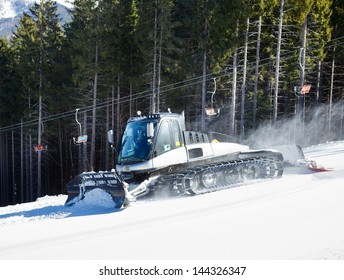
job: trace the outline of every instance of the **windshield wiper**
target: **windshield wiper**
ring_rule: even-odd
[[[143,162],[146,160],[144,159],[133,156],[128,156],[130,157],[125,157],[120,159],[121,162],[129,163],[136,162]]]

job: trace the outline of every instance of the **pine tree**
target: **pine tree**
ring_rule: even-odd
[[[150,94],[149,99],[148,111],[152,112],[159,111],[163,106],[166,111],[166,97],[161,93],[160,89],[163,84],[167,84],[170,80],[169,74],[173,71],[174,55],[173,51],[174,41],[172,33],[173,26],[172,19],[173,1],[170,0],[156,1],[139,0],[137,5],[138,9],[138,18],[137,31],[135,35],[139,53],[141,57],[140,61],[144,67],[141,73],[142,78],[142,83]]]
[[[13,50],[10,45],[6,38],[0,38],[0,126],[5,126],[10,124],[14,122],[19,119],[21,115],[20,110],[22,106],[20,95],[18,93],[18,83],[16,82],[17,76],[15,69],[15,59]]]
[[[50,101],[55,97],[54,93],[58,92],[58,87],[59,83],[56,78],[58,76],[56,64],[58,53],[61,47],[62,38],[63,34],[58,22],[57,9],[56,2],[50,1],[42,1],[38,4],[34,4],[30,9],[30,14],[24,14],[20,21],[17,31],[14,33],[13,44],[17,62],[16,67],[16,71],[20,77],[21,93],[24,101],[28,105],[24,116],[27,120],[33,116],[38,117],[37,126],[37,136],[36,145],[40,146],[43,145],[42,135],[43,131],[43,109],[46,105],[53,112],[56,107],[55,103]],[[44,191],[42,185],[42,155],[39,151],[37,154],[37,184],[36,196],[41,196]],[[45,111],[47,115],[50,112]],[[33,106],[36,102],[37,106]]]

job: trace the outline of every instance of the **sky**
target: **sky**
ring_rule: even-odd
[[[73,5],[74,0],[54,0],[58,3],[64,5],[68,7],[72,7]]]
[[[334,168],[329,172],[313,172],[301,167],[287,168],[281,178],[191,197],[148,200],[139,200],[126,209],[116,210],[111,199],[99,189],[89,192],[84,200],[70,207],[64,206],[67,195],[47,196],[43,197],[34,202],[8,206],[0,208],[0,266],[2,266],[2,275],[11,275],[16,270],[16,279],[22,279],[26,275],[30,279],[46,279],[47,272],[51,279],[102,279],[98,273],[101,267],[114,265],[139,266],[143,265],[178,266],[187,266],[216,264],[222,266],[230,264],[248,265],[249,274],[241,279],[295,279],[295,272],[298,276],[305,275],[307,279],[344,279],[344,183],[344,141],[322,144],[304,149],[306,156],[327,167]],[[41,270],[43,259],[45,268],[53,268],[54,272]],[[56,265],[64,268],[55,271]],[[17,271],[18,262],[22,269]],[[256,277],[255,270],[262,278]],[[172,278],[159,277],[163,280]],[[270,273],[276,273],[269,278]],[[186,277],[181,279],[195,279]]]

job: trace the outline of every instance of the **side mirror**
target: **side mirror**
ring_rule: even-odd
[[[147,123],[147,137],[152,138],[154,135],[154,125],[151,121],[150,123]]]
[[[107,133],[108,142],[112,144],[114,144],[114,141],[113,130],[109,130]]]

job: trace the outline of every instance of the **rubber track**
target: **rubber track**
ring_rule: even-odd
[[[187,169],[182,172],[168,174],[159,176],[149,187],[152,190],[159,192],[173,192],[180,195],[195,195],[244,185],[265,179],[269,179],[281,177],[283,173],[283,163],[267,158],[254,158],[250,159],[225,162]],[[207,172],[216,177],[214,186],[205,186],[202,182],[201,176]],[[239,171],[240,175],[234,174],[239,178],[236,181],[234,177],[232,182],[230,182],[224,178],[223,172],[227,170]],[[250,174],[246,173],[253,165],[256,169],[258,166],[259,173],[255,174],[254,178],[250,178]],[[192,180],[198,184],[198,188],[192,188]]]

